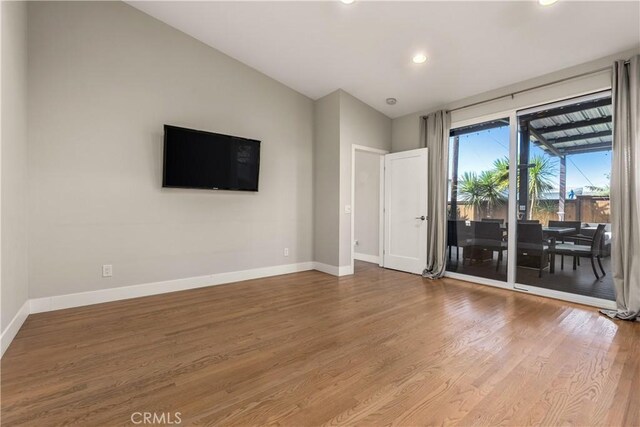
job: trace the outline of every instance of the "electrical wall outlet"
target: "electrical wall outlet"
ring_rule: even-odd
[[[289,248],[284,248],[284,256],[287,257],[289,256]]]
[[[113,269],[112,265],[103,265],[102,268],[102,277],[112,277],[113,273]]]

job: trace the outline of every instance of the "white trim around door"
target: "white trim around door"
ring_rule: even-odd
[[[379,237],[379,246],[378,263],[381,267],[382,253],[382,243],[383,239],[382,230],[383,230],[382,225],[383,219],[382,215],[384,191],[384,155],[389,153],[389,151],[356,144],[352,144],[351,151],[351,196],[350,201],[351,205],[350,232],[350,262],[351,274],[354,274],[355,254],[355,157],[356,151],[360,151],[372,153],[380,155],[381,160],[380,179],[380,196]]]

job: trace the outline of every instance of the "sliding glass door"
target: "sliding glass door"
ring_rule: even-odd
[[[517,261],[516,282],[545,289],[610,300],[615,300],[610,264],[610,223],[609,178],[611,170],[612,134],[611,96],[606,93],[571,100],[518,113],[518,130],[519,134],[517,180]]]
[[[507,282],[507,264],[506,255],[507,249],[506,228],[508,220],[509,178],[509,118],[497,119],[454,129],[450,133],[450,151],[448,209],[448,258],[447,271],[476,277]]]
[[[447,274],[479,282],[604,306],[615,299],[611,275],[609,182],[612,148],[611,98],[609,91],[515,112],[500,117],[453,127],[450,136],[450,162],[449,166]]]

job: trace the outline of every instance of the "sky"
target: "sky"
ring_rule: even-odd
[[[493,163],[497,158],[508,157],[509,151],[509,127],[506,126],[461,136],[459,142],[459,163],[458,170],[460,176],[466,171],[479,173],[493,168]],[[602,152],[567,155],[567,191],[592,185],[599,186],[609,185],[607,176],[610,172],[611,166],[611,151]],[[545,153],[533,143],[530,155]],[[553,155],[556,165],[557,174],[559,175],[559,159]],[[554,184],[558,188],[558,178]]]

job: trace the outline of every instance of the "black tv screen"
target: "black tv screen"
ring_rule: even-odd
[[[163,187],[249,191],[258,191],[259,162],[260,158],[260,141],[232,136],[172,126],[165,124],[164,153]]]

